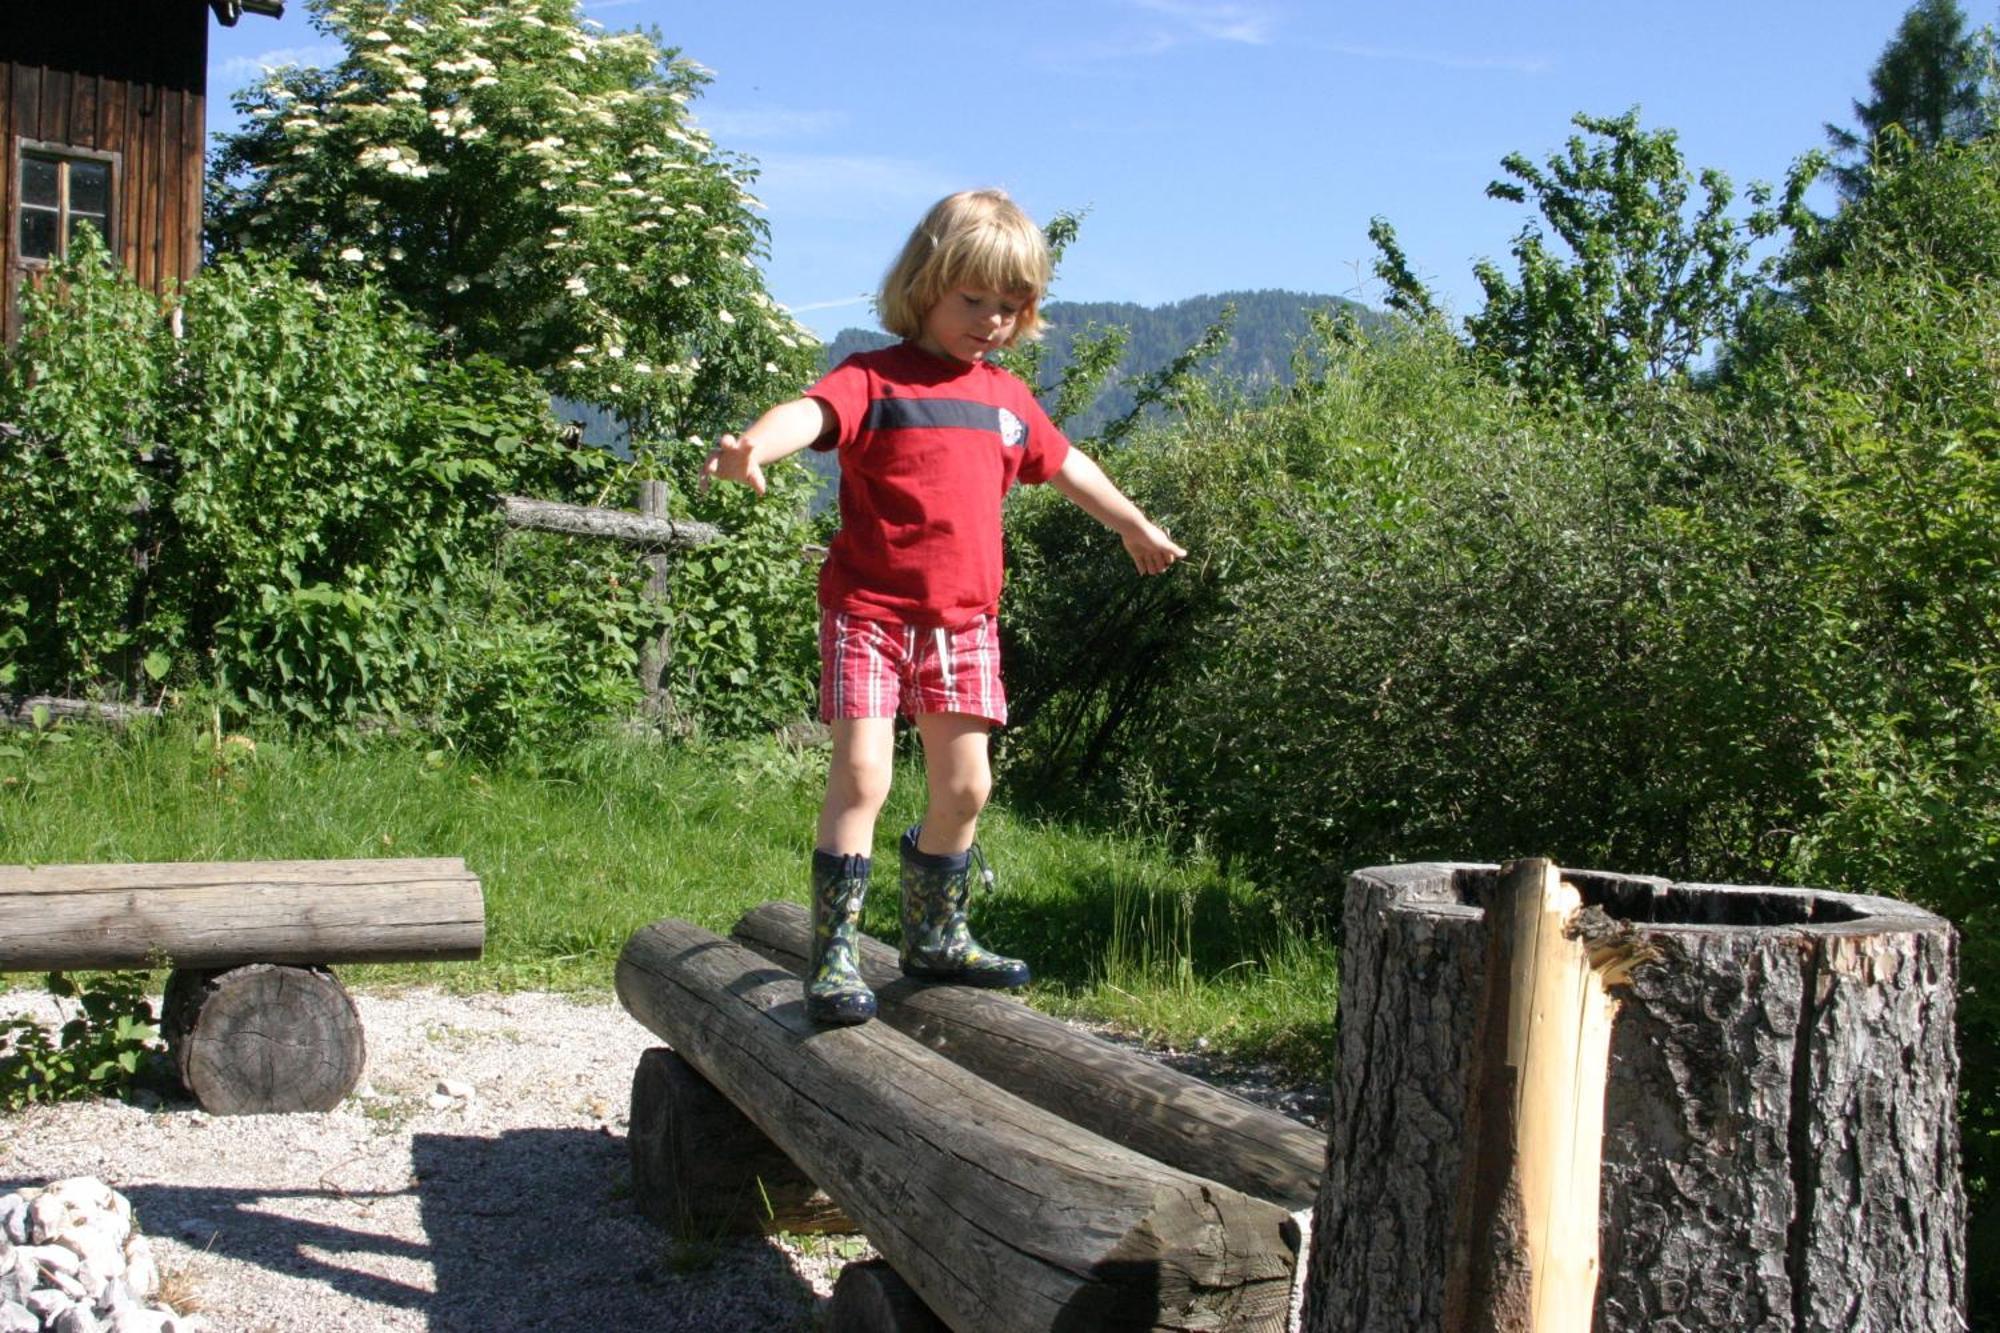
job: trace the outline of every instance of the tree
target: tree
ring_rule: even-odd
[[[1947,142],[1966,142],[1986,131],[1983,94],[1991,61],[1990,36],[1966,30],[1966,18],[1956,0],[1918,0],[1903,18],[1870,75],[1870,98],[1852,104],[1857,125],[1853,130],[1828,123],[1824,130],[1837,155],[1851,159],[1829,172],[1846,201],[1866,194],[1873,176],[1873,159],[1882,152],[1930,151]]]
[[[1740,222],[1728,213],[1735,191],[1727,176],[1711,168],[1692,175],[1670,130],[1642,130],[1636,110],[1614,119],[1577,114],[1572,123],[1592,137],[1574,136],[1541,167],[1517,152],[1501,160],[1508,178],[1488,185],[1488,197],[1534,205],[1542,220],[1526,223],[1511,247],[1519,275],[1511,278],[1489,259],[1474,266],[1487,303],[1464,323],[1474,353],[1495,376],[1544,399],[1574,396],[1603,401],[1642,381],[1685,377],[1729,330],[1764,273],[1749,257],[1753,241],[1773,234],[1783,215],[1762,185],[1751,186],[1752,212]],[[1430,295],[1412,275],[1388,223],[1377,218],[1370,232],[1382,253],[1375,271],[1390,286],[1392,306],[1414,317],[1436,310]],[[1785,205],[1794,208],[1810,177],[1810,163],[1794,171]],[[1564,249],[1550,246],[1545,225]]]
[[[807,379],[817,341],[767,296],[758,267],[768,230],[756,216],[750,163],[716,148],[688,115],[709,74],[645,32],[599,34],[572,0],[309,0],[316,25],[346,49],[333,68],[285,68],[234,98],[248,128],[223,137],[210,187],[212,244],[281,252],[321,281],[375,281],[441,332],[455,356],[484,351],[533,370],[561,397],[610,406],[642,435],[671,436],[733,424]]]

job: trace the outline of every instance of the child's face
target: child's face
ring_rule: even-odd
[[[1027,292],[1002,293],[975,287],[949,289],[927,312],[917,345],[934,354],[965,362],[977,362],[1008,345],[1031,294]]]

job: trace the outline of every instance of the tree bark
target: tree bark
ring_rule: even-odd
[[[1025,1100],[1136,1152],[1293,1210],[1312,1206],[1324,1160],[1324,1136],[1317,1131],[1035,1011],[1011,997],[967,987],[928,985],[902,977],[897,951],[865,935],[860,948],[862,973],[877,993],[880,1020],[918,1040],[922,1045]],[[746,912],[734,928],[734,938],[787,969],[800,971],[810,935],[809,913],[799,904],[773,901]]]
[[[356,1006],[336,978],[326,969],[260,964],[219,971],[174,971],[163,996],[162,1028],[171,1057],[184,1085],[206,1112],[219,1115],[332,1110],[357,1084],[365,1064],[365,1043]]]
[[[628,1138],[634,1182],[634,1202],[641,1213],[678,1236],[760,1235],[771,1233],[852,1233],[855,1224],[737,1108],[675,1052],[662,1047],[643,1052],[633,1080]]]
[[[0,971],[142,968],[161,965],[211,969],[258,962],[306,964],[474,959],[483,952],[483,896],[479,882],[457,858],[422,860],[361,860],[0,866]]]
[[[1593,949],[1620,948],[1636,957],[1610,1027],[1598,1196],[1599,1276],[1590,1326],[1596,1330],[1925,1331],[1961,1327],[1964,1314],[1964,1213],[1955,1112],[1957,1062],[1952,1033],[1956,939],[1942,919],[1890,899],[1798,889],[1703,885],[1589,872],[1564,872],[1583,903],[1569,929]],[[1478,1244],[1463,1209],[1481,1112],[1480,1049],[1499,1040],[1468,1019],[1481,1013],[1488,967],[1485,910],[1499,878],[1492,866],[1430,864],[1360,870],[1348,880],[1337,1074],[1327,1175],[1316,1214],[1308,1282],[1307,1330],[1443,1330],[1453,1251]]]
[[[697,521],[645,516],[628,511],[599,508],[513,496],[501,496],[500,502],[505,522],[511,527],[567,535],[618,541],[627,545],[660,550],[697,547],[718,540],[721,532],[714,525]]]
[[[828,1191],[935,1313],[963,1333],[1044,1333],[1048,1330],[1279,1329],[1285,1318],[1297,1231],[1282,1209],[1148,1159],[1069,1124],[958,1067],[883,1023],[819,1030],[805,1018],[799,977],[736,945],[682,922],[661,921],[634,933],[616,967],[618,994],[629,1011],[682,1054]]]

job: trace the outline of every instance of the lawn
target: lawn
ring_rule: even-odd
[[[0,735],[0,863],[461,856],[484,884],[487,913],[486,956],[477,962],[340,968],[350,985],[608,992],[618,951],[637,926],[672,915],[724,933],[745,909],[770,899],[804,900],[805,865],[820,789],[824,752],[774,741],[697,747],[612,737],[532,760],[483,763],[394,740],[359,743],[229,735],[183,721],[113,733],[87,729]],[[974,928],[991,947],[1028,959],[1038,975],[1026,998],[1047,1011],[1097,1019],[1154,1039],[1282,1062],[1295,1073],[1323,1076],[1330,1056],[1337,967],[1333,946],[1276,920],[1252,885],[1137,834],[1015,815],[1005,807],[1004,792],[982,821],[982,843],[999,876],[999,891],[974,899]],[[896,834],[920,814],[921,774],[902,771],[876,837],[881,868],[865,922],[879,937],[894,940]]]

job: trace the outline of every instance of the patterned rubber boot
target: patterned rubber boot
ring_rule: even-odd
[[[805,986],[806,1013],[813,1022],[824,1025],[850,1025],[863,1023],[876,1016],[876,998],[858,970],[858,941],[859,921],[868,886],[871,862],[867,856],[845,856],[814,850],[812,866],[812,902],[813,936]]]
[[[990,886],[994,877],[977,845],[959,854],[928,854],[917,850],[918,828],[913,825],[901,838],[901,967],[905,975],[926,980],[954,982],[980,987],[1012,989],[1027,985],[1031,975],[1025,962],[996,955],[983,948],[970,936],[966,916],[973,875],[973,862],[977,858],[981,882]]]

